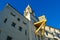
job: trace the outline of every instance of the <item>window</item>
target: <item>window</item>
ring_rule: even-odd
[[[1,34],[1,29],[0,32]]]
[[[12,21],[12,25],[14,28],[16,24],[13,22]]]
[[[59,37],[60,39],[60,35],[59,33]]]
[[[25,35],[27,35],[27,30],[25,30]]]
[[[18,21],[20,21],[20,18],[17,18]]]
[[[12,40],[12,37],[8,36],[7,39],[8,40]]]
[[[54,38],[54,40],[59,40],[55,38]]]
[[[50,38],[47,39],[50,40]]]
[[[59,37],[59,34],[56,33],[57,37]]]
[[[5,18],[4,23],[6,23],[7,19],[8,18]]]
[[[23,24],[25,24],[26,26],[26,24],[23,20]]]
[[[55,35],[60,38],[60,34],[59,34],[55,32]]]
[[[15,17],[15,16],[11,11],[11,15]]]
[[[48,34],[48,32],[46,31],[47,36]]]
[[[22,27],[19,26],[19,31],[22,31]]]

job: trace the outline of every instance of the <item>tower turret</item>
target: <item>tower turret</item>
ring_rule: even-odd
[[[31,5],[28,5],[25,10],[24,12],[24,16],[27,16],[27,14],[33,14],[31,15],[35,16],[33,11],[31,7],[29,6]]]
[[[28,5],[25,10],[24,12],[24,16],[30,21],[34,21],[33,22],[37,21],[36,16],[35,18],[35,13],[34,12],[30,6],[31,5]]]

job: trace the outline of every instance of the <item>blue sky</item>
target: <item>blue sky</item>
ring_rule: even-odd
[[[42,15],[45,15],[47,19],[47,25],[52,26],[52,27],[60,29],[60,0],[0,0],[0,11],[2,11],[6,5],[8,3],[12,5],[16,10],[17,8],[17,11],[22,12],[20,13],[24,14],[24,11],[27,5],[29,4],[32,8],[34,11],[36,15],[36,17],[38,17]]]

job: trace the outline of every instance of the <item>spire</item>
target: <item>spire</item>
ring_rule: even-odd
[[[28,3],[28,7],[27,5],[26,9],[30,8],[31,9],[30,5]]]
[[[28,5],[25,10],[26,11],[30,13],[32,13],[32,7],[31,9],[30,5]]]
[[[29,4],[28,5],[25,10],[24,13],[24,14],[28,14],[26,13],[34,15],[35,17],[35,15],[32,9]]]
[[[25,10],[24,12],[24,16],[29,20],[31,20],[31,16],[35,16],[35,15],[31,7],[29,6],[31,5],[28,5]]]

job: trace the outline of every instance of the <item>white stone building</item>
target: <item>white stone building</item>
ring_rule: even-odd
[[[33,11],[29,5],[27,7],[24,12],[24,16],[20,14],[22,13],[19,12],[13,7],[9,4],[7,4],[5,8],[0,12],[0,40],[60,40],[60,30],[50,27],[51,26],[46,26],[45,31],[45,33],[43,34],[45,34],[43,38],[42,38],[38,36],[34,34],[36,33],[34,33],[36,29],[34,25],[34,22],[37,22],[39,19],[35,17],[35,15]]]

